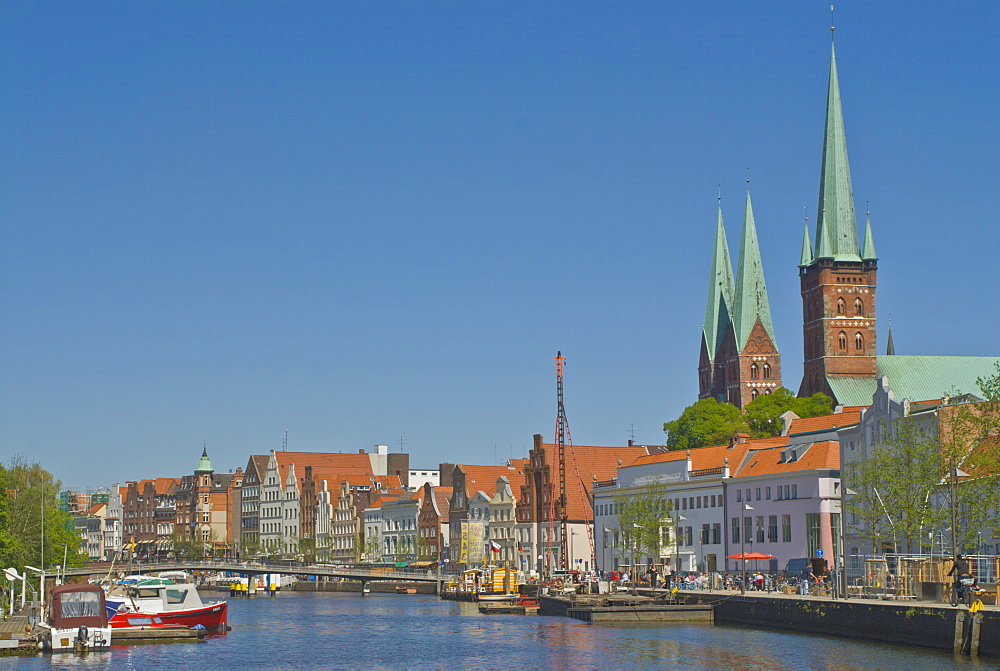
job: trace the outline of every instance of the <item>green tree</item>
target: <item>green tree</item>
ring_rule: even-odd
[[[664,424],[664,430],[667,434],[666,444],[670,450],[689,449],[710,445],[717,445],[725,443],[736,433],[750,433],[750,429],[739,409],[729,403],[721,403],[712,398],[706,398],[698,401],[685,409],[677,419]]]
[[[867,541],[874,555],[884,549],[884,545],[892,540],[891,525],[879,489],[883,485],[887,472],[893,471],[895,466],[891,450],[883,446],[874,446],[866,457],[849,463],[844,468],[844,482],[849,485],[851,492],[843,501],[843,512],[846,516],[847,526],[851,533]]]
[[[822,393],[818,393],[806,398],[799,398],[786,388],[782,387],[771,394],[761,395],[748,404],[744,413],[745,420],[751,430],[753,437],[779,436],[783,428],[780,416],[790,410],[800,417],[811,417],[829,414],[832,410],[832,398]]]
[[[615,512],[619,523],[619,538],[626,563],[636,563],[644,554],[658,559],[667,537],[664,532],[672,526],[670,511],[672,506],[667,486],[657,481],[640,487],[620,490],[614,497]]]
[[[60,564],[65,553],[67,564],[78,564],[88,560],[80,551],[81,539],[75,528],[72,517],[60,508],[58,494],[61,484],[37,463],[30,463],[18,454],[0,469],[0,560],[3,566],[13,566],[23,573],[25,564],[42,567]]]

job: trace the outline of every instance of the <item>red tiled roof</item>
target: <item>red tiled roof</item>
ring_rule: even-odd
[[[844,412],[805,418],[801,418],[793,420],[789,428],[788,434],[791,435],[823,431],[827,431],[842,427],[858,424],[860,420],[860,411],[844,411]]]
[[[728,458],[730,467],[734,469],[738,467],[747,451],[753,449],[768,448],[785,445],[788,441],[788,437],[784,436],[750,439],[737,443],[732,447],[727,444],[695,448],[691,450],[692,470],[699,470],[724,467]],[[674,450],[638,458],[631,465],[637,466],[681,460],[687,458],[686,450]]]
[[[101,508],[106,506],[108,504],[102,503],[98,503],[91,506],[86,510],[85,515],[89,516],[93,516],[97,514]]]
[[[650,448],[643,446],[604,446],[566,445],[566,513],[569,520],[590,520],[592,516],[588,495],[593,482],[611,479],[616,476],[619,465],[626,466],[647,455]],[[554,486],[558,488],[558,473],[557,446],[553,444],[541,443],[545,463],[549,466]]]
[[[840,469],[840,454],[839,441],[824,441],[811,444],[804,444],[784,450],[774,449],[761,449],[753,450],[742,467],[735,473],[735,477],[758,476],[818,469]],[[781,462],[783,453],[787,454],[791,450],[795,451],[799,457],[793,461]]]
[[[476,492],[481,491],[491,497],[496,493],[496,483],[499,477],[504,477],[513,484],[518,476],[523,482],[523,471],[519,476],[517,470],[504,466],[491,466],[460,464],[461,468],[466,475],[466,493],[471,498]]]

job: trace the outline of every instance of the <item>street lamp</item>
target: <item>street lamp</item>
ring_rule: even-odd
[[[745,594],[745,588],[747,576],[746,573],[746,554],[744,550],[744,544],[746,533],[746,527],[744,519],[744,513],[748,510],[753,510],[755,509],[744,502],[741,507],[741,535],[740,533],[741,542],[742,579],[740,589],[741,595]]]
[[[686,518],[678,513],[675,517],[674,529],[675,545],[675,560],[674,585],[678,584],[680,569],[679,539],[680,537],[680,522],[686,521]]]

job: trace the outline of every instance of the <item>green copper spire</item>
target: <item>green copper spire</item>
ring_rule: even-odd
[[[750,195],[748,190],[746,201],[745,213],[740,252],[738,263],[734,299],[734,327],[738,350],[743,350],[758,317],[777,350],[767,295]]]
[[[877,256],[874,245],[870,221],[870,217],[866,215],[866,227],[862,255],[862,260],[877,260]]]
[[[203,453],[201,457],[195,470],[196,473],[201,472],[214,472],[211,462],[207,454],[207,446],[203,448]]]
[[[816,237],[817,241],[816,258],[831,258],[837,261],[860,261],[856,221],[841,103],[839,84],[836,65],[835,52],[831,44],[831,57],[820,187]]]
[[[707,310],[703,331],[710,361],[714,361],[717,349],[723,334],[731,319],[730,309],[733,303],[734,284],[732,268],[723,222],[721,205],[718,212],[716,236],[710,275]]]
[[[813,260],[812,248],[809,234],[808,223],[806,223],[804,227],[804,233],[803,242],[800,259],[799,267],[804,267],[810,265]]]

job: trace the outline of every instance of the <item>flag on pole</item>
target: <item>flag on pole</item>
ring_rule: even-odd
[[[496,542],[491,540],[490,542],[491,548],[494,553],[499,553],[501,550],[501,546],[497,543]]]

